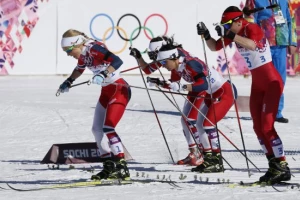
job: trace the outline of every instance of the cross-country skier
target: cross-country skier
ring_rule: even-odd
[[[289,167],[285,157],[282,142],[275,129],[274,124],[277,112],[279,102],[283,89],[283,83],[279,73],[277,71],[273,66],[269,43],[265,37],[261,28],[256,24],[250,23],[243,18],[243,14],[240,9],[234,6],[229,6],[223,13],[220,26],[219,24],[216,28],[218,35],[224,38],[225,46],[233,42],[236,43],[238,50],[247,62],[252,75],[252,82],[250,100],[250,111],[253,121],[254,126],[253,127],[261,146],[265,153],[269,163],[269,168],[265,175],[260,177],[260,181],[272,184],[277,182],[290,180],[291,176]],[[209,31],[203,22],[197,24],[197,30],[199,35],[204,35],[207,44],[211,51],[216,51],[224,48],[221,38],[217,40],[211,37]]]
[[[95,109],[92,131],[98,146],[101,158],[104,160],[103,166],[103,170],[90,178],[95,179],[100,179],[117,178],[128,179],[130,176],[124,156],[124,152],[120,137],[114,129],[120,120],[131,97],[131,92],[129,87],[123,85],[127,85],[126,81],[121,77],[118,70],[122,64],[122,60],[107,49],[103,43],[91,39],[81,32],[70,29],[63,34],[61,42],[61,46],[68,56],[74,57],[78,62],[70,77],[65,80],[59,87],[59,91],[62,93],[68,91],[74,80],[78,78],[84,71],[87,68],[92,71],[94,75],[91,82],[102,86],[101,94]]]
[[[185,102],[183,110],[184,115],[188,118],[188,121],[182,117],[181,120],[184,135],[188,144],[188,148],[190,152],[187,157],[177,162],[178,165],[183,165],[188,164],[186,165],[196,166],[200,165],[203,161],[202,155],[199,149],[203,149],[202,148],[201,144],[196,144],[193,138],[193,136],[196,140],[196,142],[199,141],[199,132],[195,126],[197,118],[198,112],[189,102]],[[137,60],[141,68],[146,74],[150,74],[158,70],[162,65],[158,62],[147,63],[143,58],[139,50],[132,48],[130,52],[130,55],[134,56]],[[147,52],[151,60],[154,61],[157,59],[157,55],[158,51],[161,47],[164,41],[172,40],[172,38],[165,36],[159,36],[151,39]],[[203,102],[203,98],[198,98],[194,96],[199,96],[204,95],[207,93],[204,91],[200,92],[189,92],[188,100],[193,103],[198,109]],[[180,78],[177,73],[173,73],[171,70],[171,79],[176,79]],[[184,50],[183,50],[182,46],[177,44],[176,47],[186,54],[190,54]],[[203,132],[203,128],[199,131]]]
[[[196,57],[194,57],[178,48],[168,41],[167,43],[160,48],[158,53],[157,60],[162,66],[173,73],[175,73],[177,78],[171,78],[171,83],[166,82],[163,88],[168,88],[175,92],[184,91],[199,93],[206,90],[205,100],[200,107],[196,123],[197,130],[199,131],[199,140],[203,147],[204,162],[191,170],[202,173],[221,172],[223,171],[223,164],[220,152],[219,140],[217,131],[214,125],[224,117],[231,107],[233,105],[234,99],[230,83],[223,78],[216,70],[212,69],[209,70],[205,63]],[[186,85],[179,82],[182,77],[186,82]]]
[[[253,21],[259,25],[262,29],[264,33],[270,44],[270,46],[273,64],[279,73],[285,85],[287,73],[287,53],[294,54],[297,48],[297,41],[296,26],[295,22],[292,18],[292,12],[290,5],[289,0],[246,0],[245,5],[246,5],[245,10],[250,10],[262,8],[272,5],[277,4],[278,6],[272,9],[264,9],[260,11],[256,12],[252,15],[246,18],[249,22],[249,20]],[[275,121],[282,123],[288,123],[288,118],[283,117],[282,113],[284,106],[284,96],[282,93],[279,103],[278,111],[276,117]],[[250,13],[244,12],[248,14]]]

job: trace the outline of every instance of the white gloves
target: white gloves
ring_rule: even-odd
[[[173,82],[169,84],[169,88],[173,91],[177,92],[184,91],[187,89],[187,85],[184,85],[178,82]]]
[[[148,77],[147,79],[149,87],[159,87],[157,86],[167,89],[169,89],[175,92],[184,91],[187,89],[187,85],[180,84],[179,82],[175,82],[165,81],[160,80],[157,78],[152,78]]]
[[[105,78],[104,75],[100,73],[100,74],[95,75],[92,79],[92,83],[95,84],[101,85],[103,82]]]
[[[148,84],[149,87],[157,87],[158,85],[156,83],[150,82]]]
[[[176,92],[180,91],[180,87],[181,89],[180,84],[181,83],[175,82],[173,82],[169,84],[169,88],[173,91],[177,91]]]

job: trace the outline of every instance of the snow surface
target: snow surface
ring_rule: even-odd
[[[0,167],[1,171],[0,180],[0,187],[7,188],[5,182],[20,188],[30,188],[48,184],[65,183],[78,180],[88,179],[93,174],[84,169],[96,168],[96,172],[101,169],[102,164],[98,163],[74,165],[76,169],[70,169],[68,165],[61,165],[59,170],[53,170],[39,163],[53,144],[64,143],[93,142],[94,138],[91,132],[92,120],[95,106],[99,95],[100,87],[95,85],[88,86],[84,85],[71,89],[69,93],[55,97],[56,90],[66,77],[58,76],[8,76],[0,78]],[[137,178],[137,171],[141,175],[143,171],[150,178],[156,179],[157,177],[170,176],[173,181],[186,182],[193,181],[196,174],[198,179],[213,181],[223,180],[251,182],[256,180],[267,171],[267,163],[252,128],[252,121],[245,118],[241,120],[243,134],[249,158],[263,172],[258,172],[256,168],[249,163],[252,175],[249,179],[245,159],[224,137],[220,136],[224,158],[231,164],[234,169],[225,164],[226,171],[224,173],[202,174],[190,172],[191,167],[173,165],[145,90],[137,89],[132,89],[132,98],[123,117],[118,126],[117,130],[124,144],[134,159],[129,165],[132,178]],[[59,199],[63,200],[76,199],[150,199],[216,199],[220,200],[233,199],[239,200],[288,199],[299,199],[299,189],[295,189],[284,192],[277,192],[271,187],[255,187],[243,188],[239,187],[231,188],[225,185],[216,185],[202,184],[198,183],[179,183],[180,188],[164,183],[154,183],[148,184],[134,183],[133,185],[46,190],[31,192],[21,192],[0,189],[0,199]],[[285,104],[284,115],[291,121],[287,124],[276,124],[276,128],[285,146],[285,150],[289,164],[293,174],[292,181],[300,183],[300,158],[299,153],[300,113],[300,77],[288,78],[285,89]],[[186,142],[182,132],[179,113],[161,93],[151,92],[163,129],[175,160],[184,158],[188,153]],[[227,115],[218,125],[219,129],[225,133],[228,138],[242,150],[241,138],[235,112],[230,111]],[[232,77],[240,95],[250,95],[251,78],[237,77]],[[141,76],[124,76],[129,84],[143,87]],[[75,82],[87,81],[90,76],[84,75]],[[184,99],[180,96],[176,96],[177,101],[181,106]],[[241,117],[249,117],[250,113],[240,113]],[[187,176],[183,181],[178,178],[182,175]]]

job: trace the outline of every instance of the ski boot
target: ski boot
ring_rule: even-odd
[[[106,179],[110,178],[113,173],[116,172],[116,168],[115,163],[112,159],[107,159],[103,164],[103,170],[97,174],[96,175],[92,175],[91,178],[93,180],[97,180]]]
[[[177,164],[180,165],[185,165],[198,166],[204,162],[203,157],[201,153],[198,149],[194,148],[190,148],[190,152],[191,151],[186,158],[183,159],[178,161]]]
[[[126,180],[130,180],[130,175],[129,170],[127,166],[127,163],[123,157],[122,159],[118,160],[114,163],[116,163],[116,168],[115,172],[111,174],[112,178],[117,177],[119,179]]]
[[[204,162],[200,165],[196,167],[191,169],[192,172],[208,173],[212,173],[221,172],[225,169],[223,169],[223,164],[222,159],[220,153],[210,152],[204,152]]]
[[[280,161],[280,160],[276,158],[272,158],[269,162],[269,168],[265,175],[261,177],[260,176],[259,182],[264,182],[269,185],[274,185],[272,184],[278,183],[282,181],[288,181],[291,179],[291,175],[290,170],[286,161]]]

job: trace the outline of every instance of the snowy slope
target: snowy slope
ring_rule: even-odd
[[[148,184],[134,183],[133,185],[46,190],[31,192],[18,192],[10,190],[0,190],[0,199],[93,199],[201,199],[208,198],[224,200],[229,199],[273,199],[299,199],[299,188],[280,193],[275,191],[272,187],[254,187],[244,188],[238,187],[232,188],[225,185],[212,185],[193,181],[196,175],[197,180],[207,180],[211,182],[222,180],[251,182],[257,180],[267,170],[267,163],[252,128],[252,121],[245,118],[241,121],[243,134],[249,158],[262,172],[249,163],[251,175],[249,179],[245,158],[221,135],[221,145],[224,157],[234,169],[225,164],[226,172],[214,174],[199,174],[190,172],[191,166],[177,166],[173,164],[158,126],[145,90],[132,89],[132,98],[122,119],[117,129],[126,147],[135,160],[129,163],[132,178],[139,178],[143,172],[148,176],[153,179],[171,176],[172,181],[191,183],[178,183],[179,188],[166,183],[154,183]],[[75,169],[70,169],[68,165],[62,165],[59,170],[53,170],[39,163],[52,145],[56,143],[94,142],[91,128],[94,109],[99,95],[100,87],[94,85],[88,86],[84,85],[71,89],[69,93],[56,97],[55,92],[65,77],[49,76],[34,76],[28,77],[0,77],[0,167],[1,171],[0,180],[0,187],[7,188],[6,182],[20,188],[27,188],[50,184],[71,182],[77,180],[88,179],[92,174],[85,169],[91,169],[91,165],[96,169],[95,173],[101,169],[102,164],[81,164],[75,165]],[[288,78],[285,90],[285,96],[286,100],[284,114],[291,122],[287,124],[276,124],[276,128],[284,143],[288,161],[294,176],[291,181],[300,183],[300,152],[299,148],[300,118],[299,114],[300,110],[300,78]],[[150,92],[165,134],[175,160],[184,158],[188,153],[186,142],[182,132],[179,113],[163,95],[157,92]],[[219,129],[235,144],[242,150],[241,138],[235,113],[231,111],[218,125]],[[250,95],[251,78],[233,77],[233,81],[236,85],[240,95]],[[144,87],[140,76],[123,76],[129,84]],[[181,106],[184,99],[180,96],[176,96],[177,101]],[[84,81],[91,77],[84,76],[75,82]],[[240,117],[249,117],[249,113],[240,113]],[[184,180],[179,179],[181,175],[186,176]]]

